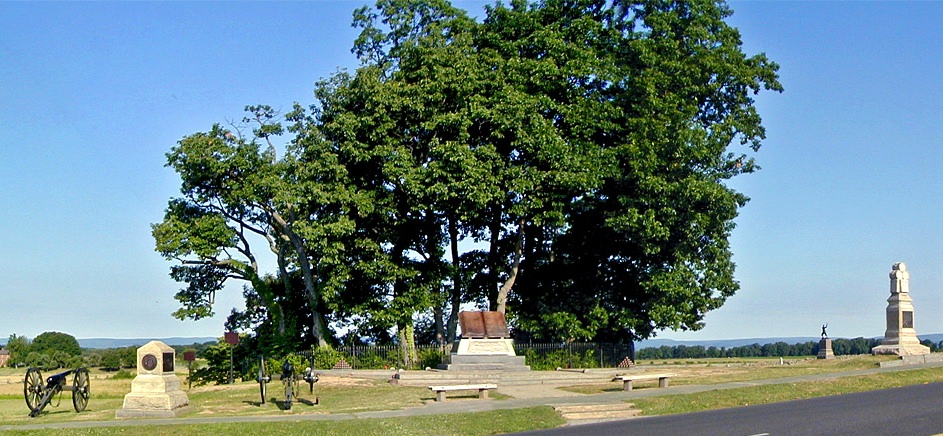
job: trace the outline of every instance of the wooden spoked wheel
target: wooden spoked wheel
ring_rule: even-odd
[[[24,394],[27,405],[31,412],[37,409],[43,394],[43,379],[39,368],[29,368],[24,379]]]
[[[73,392],[72,399],[75,411],[80,412],[86,408],[90,394],[89,383],[89,371],[85,368],[80,368],[75,371],[73,382]]]

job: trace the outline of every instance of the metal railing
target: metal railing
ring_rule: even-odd
[[[337,367],[355,369],[388,369],[397,368],[412,369],[437,368],[440,364],[447,363],[453,346],[449,345],[444,347],[434,344],[416,346],[417,360],[407,363],[400,345],[366,345],[342,346],[329,350],[308,350],[293,354],[306,362],[314,361],[317,369],[330,369]],[[631,343],[592,343],[575,342],[571,343],[514,343],[516,355],[525,356],[526,364],[535,370],[552,370],[556,368],[613,368],[625,363],[627,358],[633,357],[633,348]]]

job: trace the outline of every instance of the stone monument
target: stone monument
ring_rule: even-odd
[[[449,363],[441,365],[441,369],[454,370],[494,370],[527,371],[531,368],[525,365],[525,357],[516,355],[503,312],[490,312],[464,311],[459,313],[459,322],[462,333],[461,339],[449,357]]]
[[[920,344],[914,326],[914,308],[909,291],[909,273],[904,262],[894,264],[890,273],[890,296],[887,300],[888,304],[886,311],[886,330],[882,344],[872,349],[872,354],[893,354],[904,356],[930,354],[929,348]]]
[[[819,344],[819,350],[817,356],[818,359],[835,359],[834,353],[832,347],[832,340],[828,336],[826,330],[828,326],[827,323],[822,326],[822,330],[821,337]]]
[[[130,393],[125,396],[122,408],[117,410],[116,418],[161,417],[175,417],[180,410],[189,403],[186,393],[182,391],[180,381],[174,373],[175,350],[160,341],[152,341],[137,349],[137,375],[132,382]]]

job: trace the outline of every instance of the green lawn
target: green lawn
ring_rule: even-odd
[[[129,433],[155,435],[198,435],[216,436],[224,434],[302,435],[344,435],[348,436],[395,435],[411,436],[432,435],[491,435],[557,427],[566,423],[550,406],[488,412],[423,416],[383,419],[356,419],[332,421],[309,421],[176,425],[130,427],[110,427],[67,430],[69,435],[124,435]],[[62,433],[64,430],[25,430],[6,432],[13,435],[41,435]]]
[[[243,416],[298,416],[323,415],[324,420],[306,420],[257,423],[232,423],[134,427],[133,431],[162,435],[188,434],[193,435],[228,433],[353,435],[479,435],[507,433],[556,427],[566,422],[550,407],[536,407],[488,412],[381,419],[350,419],[332,420],[331,416],[383,410],[397,410],[420,407],[433,400],[433,395],[427,388],[390,385],[384,381],[333,377],[322,377],[322,383],[314,385],[319,404],[311,404],[314,397],[303,383],[299,402],[290,410],[282,410],[276,400],[282,397],[281,382],[270,383],[266,405],[259,402],[258,384],[245,381],[232,385],[185,388],[192,406],[180,418]],[[657,396],[630,400],[646,415],[671,414],[766,403],[943,381],[943,367],[848,377],[830,378],[809,382],[757,386],[709,391],[694,394]],[[813,374],[827,374],[874,368],[887,357],[859,356],[826,361],[813,359],[796,360],[780,366],[778,360],[734,361],[718,361],[644,366],[650,372],[678,372],[671,385],[706,385],[729,382],[774,379]],[[16,425],[85,421],[116,421],[115,411],[121,407],[124,395],[130,391],[131,379],[113,380],[108,372],[92,371],[91,396],[86,412],[73,412],[70,392],[63,393],[58,407],[49,407],[41,417],[29,418],[22,391],[22,370],[0,369],[0,425]],[[70,435],[126,434],[131,428],[117,426],[67,430]],[[589,394],[621,390],[619,383],[570,387],[572,391]],[[63,430],[16,430],[10,434],[60,434]],[[449,401],[477,401],[475,392],[465,396],[450,396]],[[657,389],[652,385],[638,384],[638,389]],[[496,402],[506,397],[496,394]]]

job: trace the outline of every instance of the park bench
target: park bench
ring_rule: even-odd
[[[623,390],[628,391],[632,390],[633,384],[632,386],[633,381],[637,381],[658,379],[660,389],[668,387],[668,379],[674,376],[674,374],[628,374],[626,375],[618,375],[614,377],[612,381],[623,381]]]
[[[478,390],[478,395],[480,399],[488,399],[488,390],[497,388],[497,384],[468,384],[466,385],[431,386],[429,386],[429,389],[436,393],[435,401],[440,402],[445,401],[446,396],[445,393],[449,391],[470,390]]]

